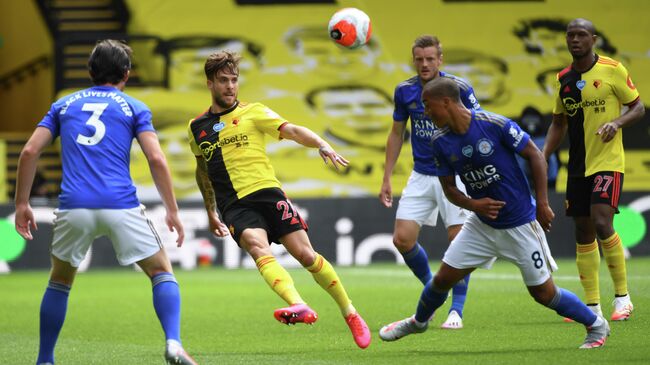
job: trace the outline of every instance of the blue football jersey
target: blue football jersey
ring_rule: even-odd
[[[478,215],[483,222],[497,229],[511,228],[530,222],[536,218],[535,202],[529,191],[527,180],[516,159],[516,155],[524,149],[530,138],[515,122],[503,116],[483,111],[472,111],[472,117],[469,129],[464,135],[455,134],[447,127],[437,130],[432,142],[435,163],[441,176],[459,175],[468,193],[474,200],[486,197],[506,202],[505,206],[499,211],[498,217],[494,220]]]
[[[393,116],[394,121],[405,122],[410,118],[411,124],[411,140],[415,171],[421,174],[439,176],[437,169],[432,159],[433,153],[431,145],[431,141],[436,127],[430,118],[424,114],[424,107],[421,97],[423,87],[419,76],[415,76],[397,85],[395,90],[394,97],[395,106]],[[474,94],[473,88],[466,80],[440,71],[439,76],[452,78],[456,82],[460,89],[461,102],[469,109],[474,109],[479,110],[480,106]]]
[[[154,130],[151,120],[151,112],[145,104],[110,86],[95,86],[66,96],[52,104],[51,109],[38,125],[49,129],[54,138],[60,137],[63,175],[59,200],[61,209],[85,208],[90,209],[125,209],[137,207],[139,203],[130,174],[130,152],[133,139],[141,132]]]

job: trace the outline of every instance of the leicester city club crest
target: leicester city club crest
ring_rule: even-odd
[[[479,153],[483,156],[490,156],[493,152],[493,142],[488,139],[485,138],[481,139],[477,142],[476,147]]]

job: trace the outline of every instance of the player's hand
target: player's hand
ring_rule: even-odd
[[[213,234],[218,237],[224,237],[229,235],[230,233],[228,227],[222,222],[221,221],[216,214],[210,214],[209,217],[209,228],[212,233]]]
[[[392,207],[393,199],[392,194],[392,190],[390,182],[384,182],[382,184],[379,196],[380,201],[384,206],[388,208]]]
[[[318,151],[325,164],[327,164],[329,159],[333,165],[338,171],[339,166],[344,167],[348,165],[349,161],[341,156],[335,150],[334,152],[333,148],[327,144],[320,147]]]
[[[177,242],[177,247],[181,247],[184,241],[184,229],[181,221],[176,212],[167,212],[165,220],[167,225],[170,232],[177,232],[177,237],[176,244]]]
[[[38,230],[37,225],[34,218],[33,212],[29,204],[16,206],[15,221],[15,229],[24,239],[31,240],[33,239],[31,229]]]
[[[472,210],[478,214],[493,220],[497,218],[500,210],[505,206],[506,202],[492,199],[485,197],[487,198],[476,199]]]
[[[541,203],[537,202],[537,206],[536,210],[537,220],[543,229],[547,232],[549,232],[552,226],[552,221],[555,215],[553,211],[547,203]]]
[[[596,133],[596,135],[600,135],[601,137],[602,142],[606,143],[612,140],[615,136],[619,128],[617,124],[612,122],[608,122],[601,126]]]

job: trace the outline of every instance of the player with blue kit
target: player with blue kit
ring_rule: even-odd
[[[586,326],[588,334],[580,348],[593,348],[603,346],[610,332],[608,323],[602,316],[595,314],[573,293],[554,284],[551,273],[556,267],[545,238],[544,230],[550,230],[554,213],[548,205],[546,163],[541,152],[517,124],[505,117],[488,112],[469,110],[460,102],[458,85],[452,80],[444,76],[425,84],[422,97],[426,113],[436,122],[437,130],[432,140],[436,164],[439,170],[441,184],[449,201],[472,212],[445,254],[438,272],[423,290],[414,316],[384,326],[379,333],[383,341],[394,341],[407,335],[426,331],[429,319],[437,308],[444,303],[452,286],[478,267],[489,268],[494,257],[500,257],[517,265],[530,294],[539,303]],[[530,165],[533,176],[536,200],[529,193],[527,181],[516,160],[516,153],[525,158]],[[456,187],[454,174],[458,174],[468,190],[469,198]]]
[[[148,161],[152,176],[166,210],[165,220],[168,228],[178,234],[177,245],[182,246],[184,233],[172,187],[171,176],[151,120],[151,112],[145,104],[123,93],[131,67],[131,49],[126,44],[112,40],[104,40],[97,43],[88,60],[88,70],[95,86],[68,95],[53,103],[51,109],[38,125],[20,155],[17,174],[15,229],[26,239],[32,239],[31,229],[37,229],[29,202],[29,197],[38,159],[43,148],[59,136],[61,143],[63,175],[58,208],[55,213],[51,254],[52,269],[49,283],[42,300],[40,311],[40,345],[37,364],[54,364],[54,348],[65,319],[69,294],[78,268],[95,238],[106,235],[112,242],[120,265],[137,263],[151,279],[154,307],[166,336],[165,359],[172,364],[196,364],[183,349],[180,338],[180,293],[172,268],[158,236],[139,201],[129,172],[130,152],[133,139],[137,139]]]
[[[435,131],[435,124],[425,113],[421,98],[423,86],[429,81],[441,77],[449,77],[456,82],[460,90],[460,101],[469,109],[481,109],[472,87],[466,80],[440,71],[443,57],[442,45],[436,36],[424,35],[416,39],[412,47],[413,64],[418,74],[396,86],[394,100],[393,126],[387,140],[384,176],[379,197],[382,204],[386,207],[391,207],[393,200],[391,183],[390,179],[404,140],[407,120],[411,120],[411,139],[414,167],[400,198],[394,228],[393,243],[414,275],[425,285],[432,277],[427,253],[417,241],[422,225],[435,226],[439,212],[446,229],[449,243],[453,240],[467,217],[467,212],[449,202],[445,197],[438,179],[438,170],[432,159],[433,153],[430,141]],[[470,275],[453,287],[452,301],[447,319],[440,327],[448,329],[459,329],[463,327],[463,312]],[[463,188],[459,181],[459,188]]]

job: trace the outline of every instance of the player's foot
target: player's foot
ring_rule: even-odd
[[[604,346],[606,340],[610,333],[610,328],[608,322],[600,315],[599,318],[602,322],[598,327],[594,325],[587,327],[587,335],[583,344],[578,348],[583,349],[587,349],[596,348]]]
[[[395,341],[401,338],[411,334],[418,333],[422,333],[426,331],[428,327],[428,321],[422,328],[416,324],[414,316],[392,323],[381,328],[379,332],[380,338],[385,341]]]
[[[622,297],[616,297],[613,302],[614,309],[610,319],[613,321],[623,321],[628,319],[632,313],[633,309],[633,305],[628,294]]]
[[[288,307],[278,309],[274,311],[274,317],[280,322],[288,325],[293,324],[300,323],[311,324],[315,322],[318,318],[317,313],[310,308],[307,304],[302,303],[298,304],[295,304]]]
[[[597,305],[587,305],[588,308],[595,314],[600,316],[604,318],[604,316],[603,316],[600,304],[595,304]],[[575,322],[571,319],[566,317],[564,318],[564,322],[570,323]]]
[[[361,316],[357,313],[352,313],[345,318],[347,324],[353,336],[355,342],[362,350],[368,347],[371,341],[371,335],[369,329],[367,325]]]
[[[463,328],[463,322],[462,318],[458,313],[457,311],[453,310],[451,311],[450,311],[447,319],[441,326],[441,328],[446,329],[459,329]]]
[[[166,346],[165,357],[167,364],[182,365],[198,365],[190,355],[186,353],[181,344],[176,341],[168,340]]]

